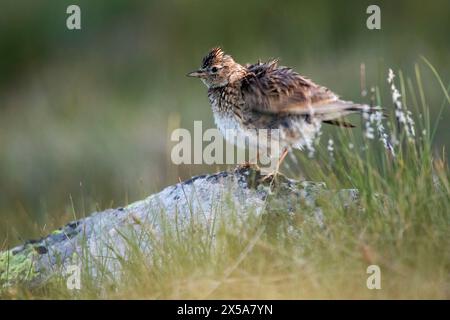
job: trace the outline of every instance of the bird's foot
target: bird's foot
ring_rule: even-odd
[[[271,183],[276,182],[281,173],[280,172],[278,169],[276,170],[275,170],[266,174],[260,181],[264,183],[265,182],[269,182]]]
[[[261,169],[260,168],[257,163],[252,163],[247,161],[242,164],[237,165],[236,169],[244,169],[255,168],[257,170]]]

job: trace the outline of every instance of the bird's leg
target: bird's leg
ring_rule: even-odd
[[[285,148],[282,153],[277,162],[277,164],[275,170],[265,176],[262,180],[263,181],[267,180],[268,179],[277,178],[275,177],[279,174],[279,170],[282,163],[286,157],[288,153],[288,148]]]
[[[259,151],[256,152],[255,166],[258,170],[259,172],[260,168],[259,166],[260,160],[260,158]]]
[[[276,173],[278,173],[282,162],[283,162],[286,157],[288,153],[288,149],[286,147],[283,152],[278,161],[276,169]]]

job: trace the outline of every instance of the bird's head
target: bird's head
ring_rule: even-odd
[[[203,58],[201,68],[195,71],[188,73],[187,76],[200,78],[205,85],[209,88],[219,87],[224,86],[242,77],[245,73],[245,68],[234,61],[230,55],[226,55],[221,48],[217,47],[210,50],[210,52]]]

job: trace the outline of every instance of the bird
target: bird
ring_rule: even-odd
[[[275,174],[279,169],[281,164],[289,151],[293,149],[298,149],[302,150],[310,147],[322,124],[326,124],[349,128],[355,127],[341,118],[353,113],[374,112],[375,107],[343,100],[336,94],[329,89],[314,82],[308,78],[301,75],[289,67],[279,66],[278,59],[271,59],[265,62],[260,60],[256,63],[243,65],[236,62],[231,55],[225,53],[221,47],[214,47],[203,57],[200,69],[187,73],[187,76],[198,78],[208,87],[208,97],[212,108],[215,124],[228,142],[236,144],[236,139],[227,134],[227,130],[231,130],[236,133],[247,137],[246,143],[254,146],[258,143],[257,134],[261,129],[273,130],[278,128],[281,153],[278,158]]]

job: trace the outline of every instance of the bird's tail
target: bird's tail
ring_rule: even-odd
[[[320,117],[323,123],[335,125],[343,127],[355,127],[350,123],[346,122],[340,119],[341,118],[354,113],[361,113],[372,114],[377,112],[381,112],[383,117],[386,117],[386,115],[381,107],[375,106],[370,106],[366,104],[358,104],[351,101],[337,100],[323,108],[323,112],[319,112]]]

